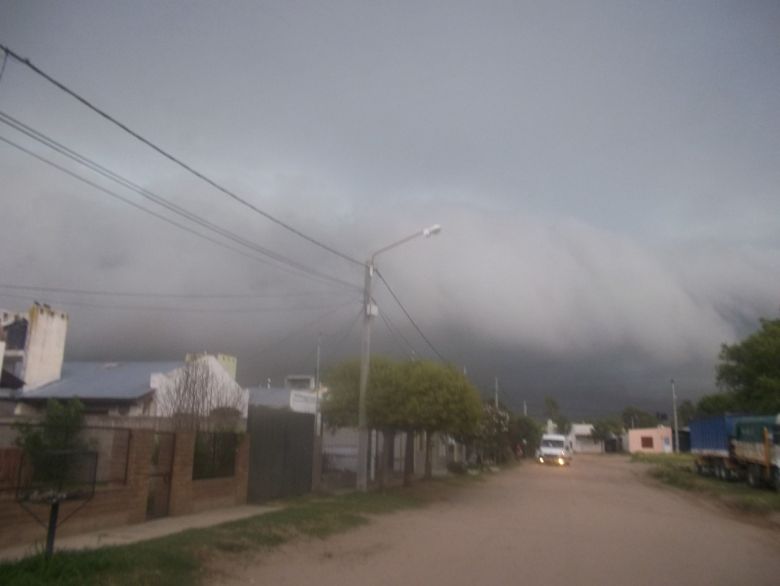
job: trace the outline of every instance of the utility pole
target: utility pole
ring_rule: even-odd
[[[675,380],[672,377],[671,381],[673,405],[673,414],[674,436],[675,443],[674,448],[674,453],[679,453],[679,428],[678,423],[677,404],[677,400]]]
[[[358,433],[357,478],[356,487],[359,492],[366,492],[368,488],[368,456],[369,436],[366,401],[370,362],[370,337],[371,321],[374,316],[378,315],[378,308],[373,304],[372,295],[372,282],[375,269],[375,260],[377,256],[389,250],[406,243],[418,237],[428,238],[441,232],[441,226],[437,224],[419,231],[374,252],[365,264],[363,330],[361,345],[361,356],[358,403]]]
[[[527,404],[526,400],[523,400],[523,414],[526,418],[527,416]]]
[[[495,406],[498,410],[499,404],[499,403],[498,392],[499,392],[498,379],[496,375],[494,378],[494,400]]]
[[[361,347],[361,355],[358,408],[358,442],[357,465],[357,491],[366,492],[368,488],[368,436],[366,398],[370,359],[370,338],[371,320],[375,311],[372,302],[372,281],[374,270],[373,259],[365,264],[363,329]]]
[[[315,414],[315,431],[316,435],[321,435],[322,425],[322,418],[320,410],[321,391],[320,374],[321,352],[321,345],[322,333],[320,332],[317,339],[316,361],[315,376],[315,399],[316,403]]]

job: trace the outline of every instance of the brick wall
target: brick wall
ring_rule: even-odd
[[[150,466],[154,445],[155,431],[150,429],[132,429],[130,436],[126,481],[96,487],[95,496],[58,529],[58,537],[142,522],[146,521]],[[168,511],[171,516],[195,513],[211,509],[245,504],[247,497],[249,447],[248,434],[244,435],[237,452],[235,476],[231,477],[193,481],[192,474],[195,434],[190,432],[178,432],[175,439]],[[15,502],[13,493],[0,491],[0,548],[45,541],[46,530]],[[61,504],[60,519],[64,518],[83,502],[70,502]],[[48,518],[48,507],[44,505],[29,505],[45,523]]]

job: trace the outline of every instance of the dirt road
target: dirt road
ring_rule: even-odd
[[[368,526],[321,541],[307,540],[286,546],[273,553],[261,555],[214,577],[216,584],[314,584],[318,586],[427,584],[452,586],[481,584],[602,585],[686,584],[705,585],[780,585],[780,532],[745,522],[685,495],[640,481],[640,467],[620,457],[579,456],[571,468],[554,468],[528,464],[455,492],[454,499],[427,508],[380,517]]]

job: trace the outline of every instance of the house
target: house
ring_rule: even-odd
[[[156,385],[162,375],[169,375],[183,366],[180,362],[67,362],[63,365],[61,378],[31,390],[25,390],[16,396],[17,404],[16,415],[32,414],[43,409],[49,399],[66,400],[78,397],[84,405],[86,413],[120,416],[155,416],[155,397]]]
[[[604,453],[604,442],[600,440],[594,440],[592,436],[593,428],[593,424],[583,423],[573,423],[568,438],[574,452],[577,453]]]
[[[672,431],[670,427],[664,426],[659,426],[652,428],[629,429],[627,433],[627,439],[628,451],[631,453],[672,453]]]

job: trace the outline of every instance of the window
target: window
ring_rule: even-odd
[[[654,448],[654,444],[653,437],[649,436],[641,436],[641,447],[644,449],[652,449]]]
[[[235,459],[240,439],[239,434],[231,432],[198,432],[195,440],[193,466],[193,480],[211,478],[235,476]]]

